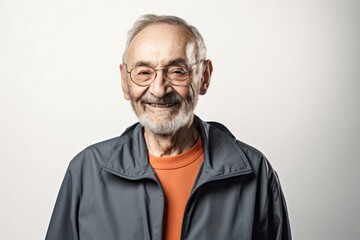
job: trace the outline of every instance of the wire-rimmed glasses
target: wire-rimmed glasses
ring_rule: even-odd
[[[175,65],[171,65],[164,68],[155,68],[151,66],[146,65],[142,66],[136,66],[129,71],[127,70],[128,66],[124,63],[127,73],[129,73],[131,79],[136,85],[144,87],[151,85],[154,80],[156,79],[158,71],[163,71],[164,77],[169,83],[175,86],[185,86],[188,84],[189,80],[192,76],[193,72],[200,63],[204,61],[204,60],[195,63],[190,66],[197,65],[191,69],[187,67]]]

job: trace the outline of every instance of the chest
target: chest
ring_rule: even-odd
[[[150,239],[162,239],[167,202],[161,184],[153,179],[128,180],[107,172],[102,172],[98,181],[94,182],[89,186],[83,186],[82,197],[79,205],[78,220],[80,239],[139,239],[143,240]],[[251,239],[252,219],[255,209],[251,195],[255,194],[252,187],[242,182],[240,178],[232,178],[205,183],[194,191],[187,200],[183,216],[181,234],[183,239],[194,239],[198,240],[205,239]]]

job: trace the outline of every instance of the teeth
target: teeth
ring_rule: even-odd
[[[176,105],[174,104],[159,104],[151,103],[149,104],[155,107],[170,107]]]

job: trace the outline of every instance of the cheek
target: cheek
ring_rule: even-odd
[[[192,92],[192,88],[189,84],[189,86],[183,87],[177,86],[173,86],[174,90],[180,95],[183,100],[186,100],[192,97],[193,93]]]
[[[134,87],[133,85],[133,87],[129,87],[129,92],[130,100],[133,101],[137,101],[143,96],[147,89],[146,87],[136,87],[138,86]]]

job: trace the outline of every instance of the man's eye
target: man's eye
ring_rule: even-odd
[[[152,74],[151,71],[146,71],[144,70],[139,72],[138,71],[137,75],[148,75]]]
[[[185,75],[189,72],[184,68],[177,67],[175,68],[169,68],[168,71],[169,74],[180,75]]]

